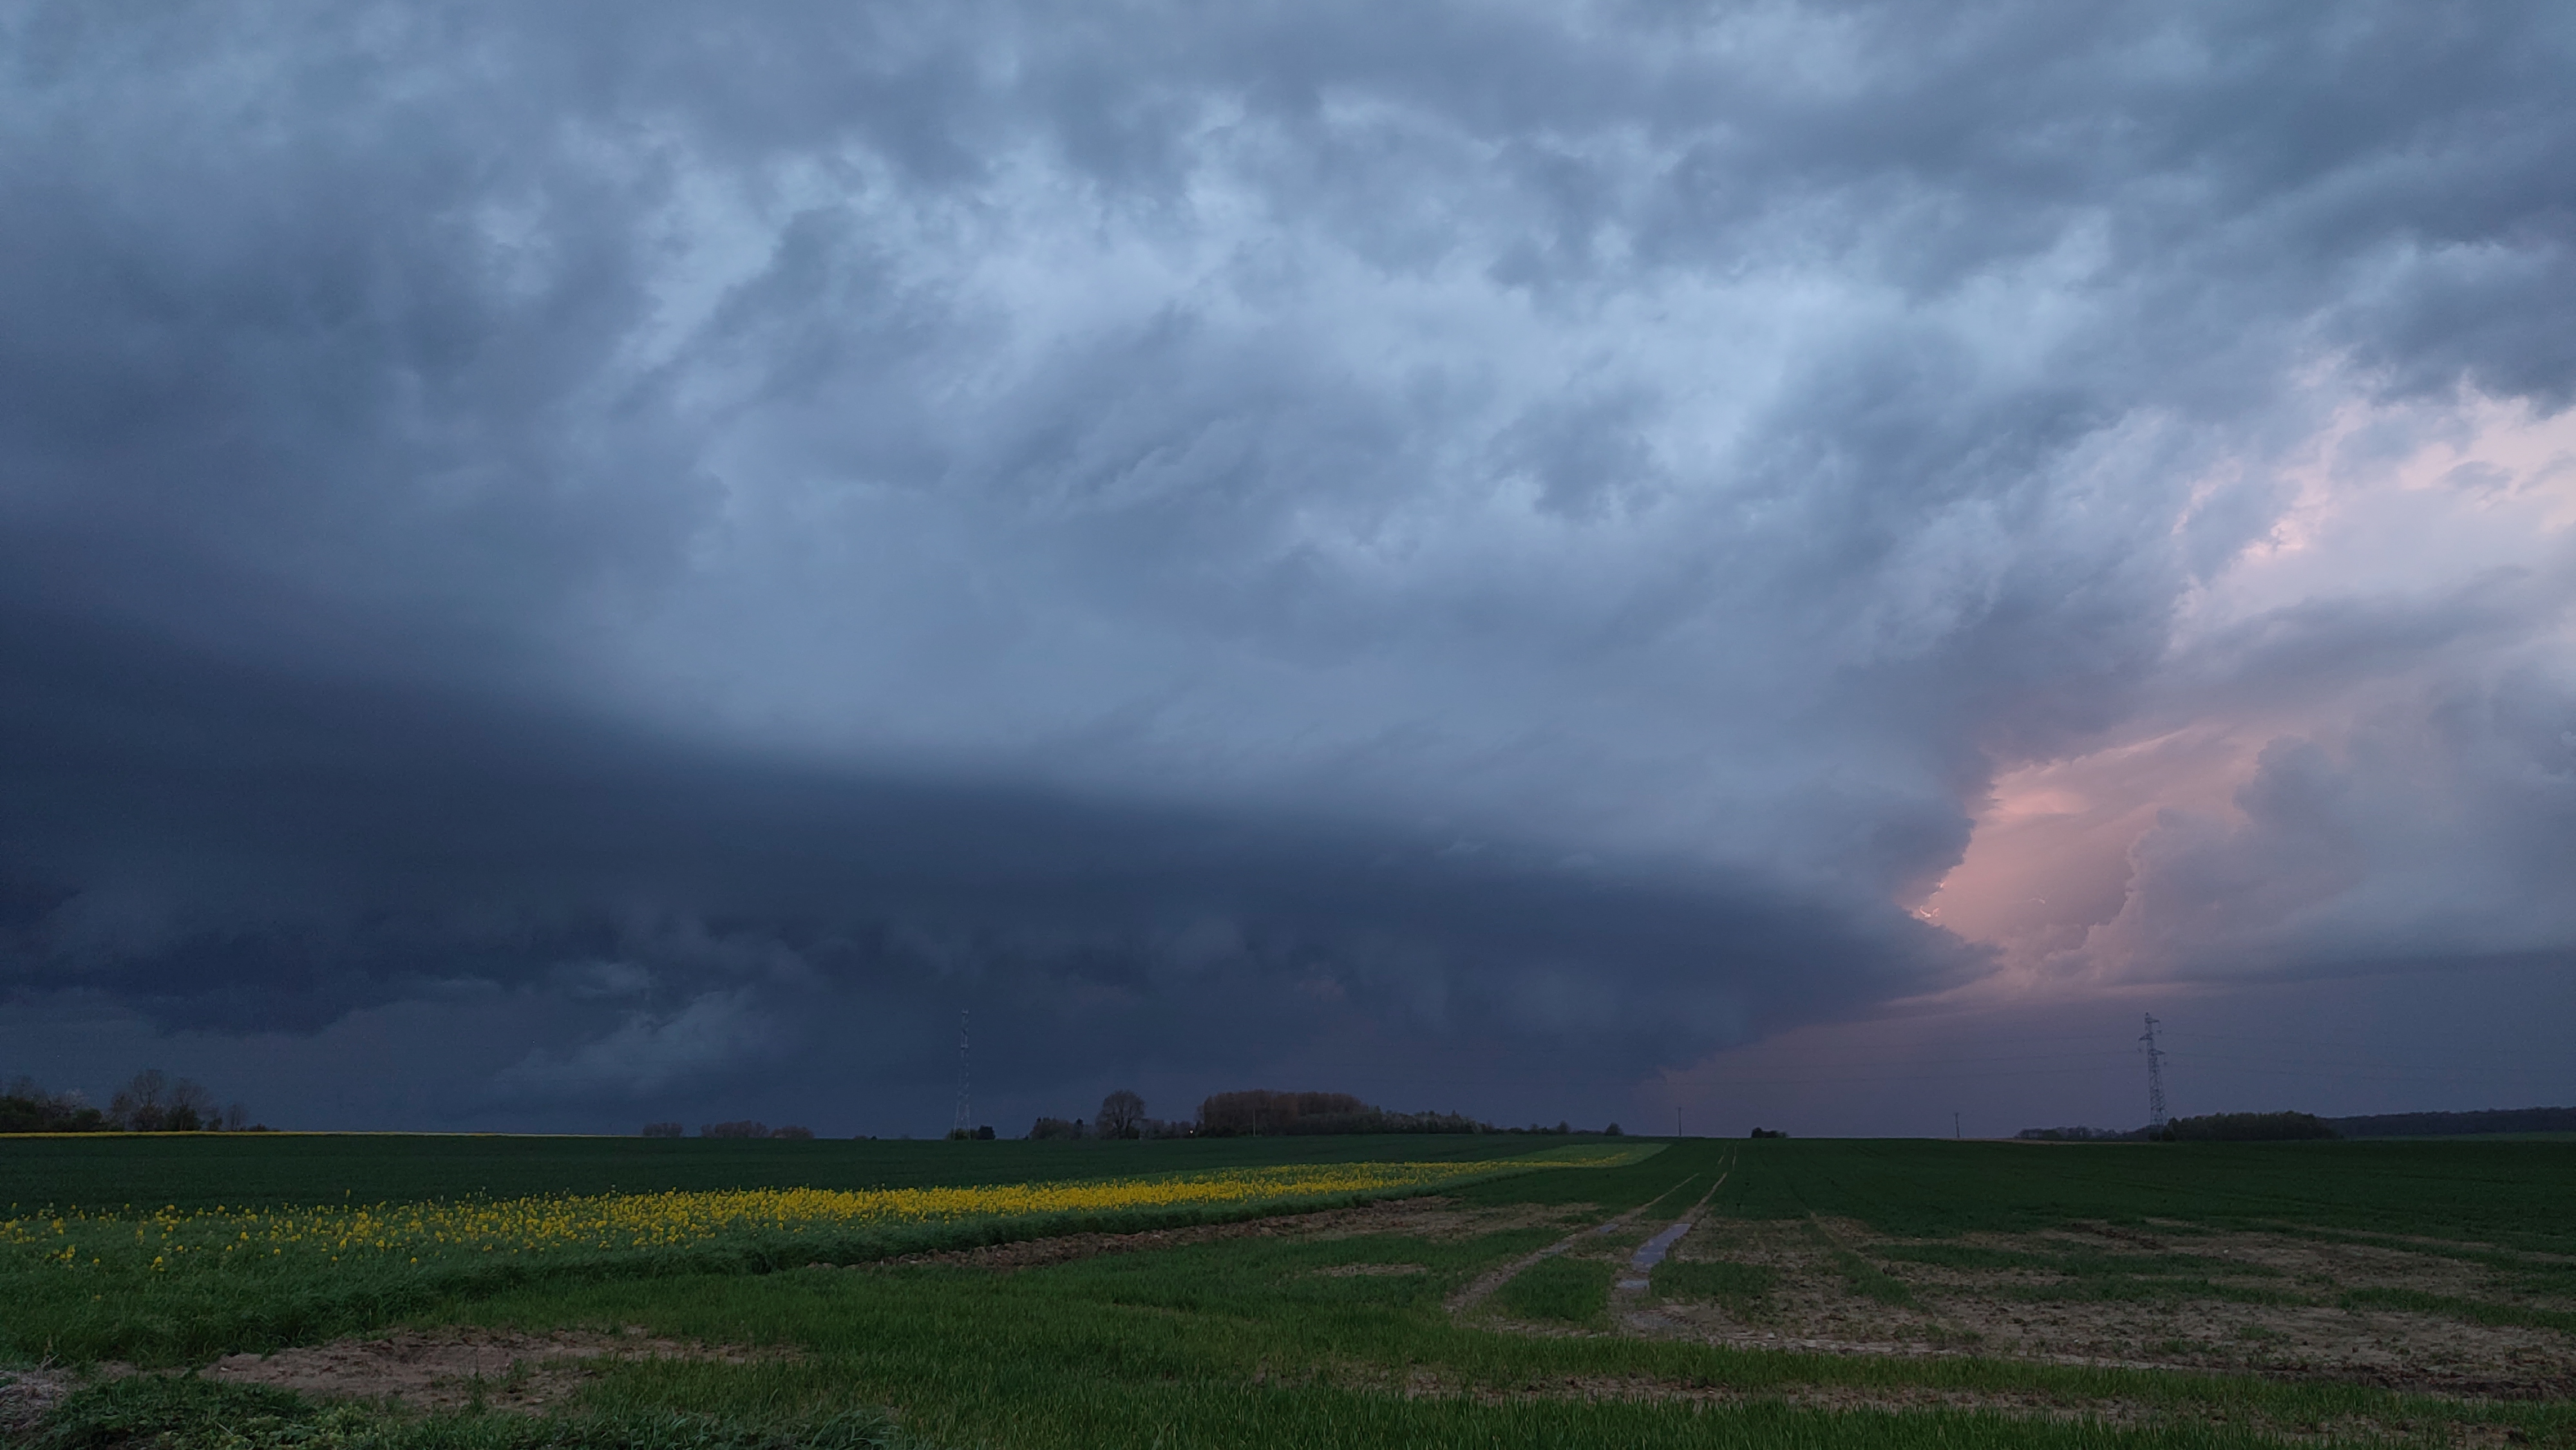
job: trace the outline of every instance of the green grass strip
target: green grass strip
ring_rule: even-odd
[[[1519,1319],[1594,1327],[1606,1324],[1607,1299],[1616,1267],[1607,1261],[1559,1256],[1546,1258],[1506,1282],[1494,1297],[1503,1311]]]

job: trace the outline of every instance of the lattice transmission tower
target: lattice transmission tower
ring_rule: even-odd
[[[959,1069],[955,1110],[952,1132],[971,1134],[973,1130],[970,1090],[968,1012],[960,1010]]]
[[[2148,1100],[2151,1127],[2160,1129],[2166,1125],[2168,1116],[2166,1099],[2161,1076],[2161,1059],[2163,1055],[2157,1041],[2158,1021],[2151,1013],[2145,1015],[2145,1030],[2140,1040],[2143,1044],[2147,1065]]]

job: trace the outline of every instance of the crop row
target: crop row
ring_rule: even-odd
[[[0,1220],[0,1248],[18,1259],[73,1270],[226,1271],[364,1260],[418,1263],[469,1256],[668,1249],[744,1234],[767,1238],[930,1223],[1179,1208],[1243,1208],[1279,1202],[1409,1194],[1494,1172],[1493,1163],[1393,1162],[1293,1165],[1110,1180],[863,1190],[780,1188],[553,1196],[258,1210],[161,1211],[137,1216],[78,1212]],[[1586,1159],[1573,1158],[1524,1166],[1570,1166]]]

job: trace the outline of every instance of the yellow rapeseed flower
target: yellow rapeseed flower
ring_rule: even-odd
[[[190,1273],[265,1273],[291,1270],[298,1262],[434,1264],[455,1254],[636,1253],[716,1241],[997,1219],[1185,1208],[1244,1208],[1413,1193],[1493,1172],[1507,1164],[1489,1161],[1462,1163],[1397,1162],[1275,1166],[1120,1179],[859,1190],[783,1188],[560,1196],[184,1213],[168,1207],[150,1216],[160,1253],[147,1246],[145,1225],[82,1212],[0,1221],[0,1252],[33,1248],[38,1233],[71,1242],[27,1257],[79,1272],[100,1266],[100,1252],[79,1263],[84,1247],[114,1256],[124,1227],[135,1233],[131,1264],[150,1252],[149,1270],[162,1273],[191,1247],[270,1246],[266,1258],[200,1257],[184,1261]],[[1627,1161],[1639,1150],[1562,1151],[1509,1163],[1511,1169],[1601,1166]]]

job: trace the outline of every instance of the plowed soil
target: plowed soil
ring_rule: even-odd
[[[736,1346],[708,1346],[650,1337],[638,1330],[616,1335],[563,1331],[540,1335],[466,1327],[399,1331],[377,1337],[339,1340],[325,1345],[226,1357],[201,1371],[206,1378],[282,1388],[321,1397],[388,1400],[423,1409],[455,1409],[478,1402],[495,1409],[534,1410],[567,1396],[604,1363],[659,1359],[747,1363],[765,1357],[764,1352]]]
[[[1865,1354],[1925,1355],[1963,1353],[2081,1364],[2249,1371],[2280,1377],[2347,1380],[2409,1390],[2516,1398],[2576,1395],[2576,1337],[2552,1328],[2475,1323],[2439,1314],[2348,1302],[2350,1290],[2395,1289],[2525,1307],[2564,1307],[2523,1294],[2490,1267],[2446,1253],[2334,1242],[2287,1233],[2188,1233],[2169,1238],[2125,1228],[2080,1226],[2029,1235],[1972,1235],[1942,1244],[2018,1255],[2077,1256],[2112,1272],[2064,1273],[2040,1266],[1954,1267],[1885,1255],[1894,1244],[1849,1221],[1756,1221],[1713,1218],[1681,1241],[1676,1261],[1736,1260],[1774,1268],[1778,1284],[1759,1304],[1732,1310],[1717,1304],[1651,1297],[1618,1315],[1625,1332],[1745,1346]],[[1908,1303],[1856,1293],[1842,1273],[1836,1251],[1851,1252],[1902,1284]]]

